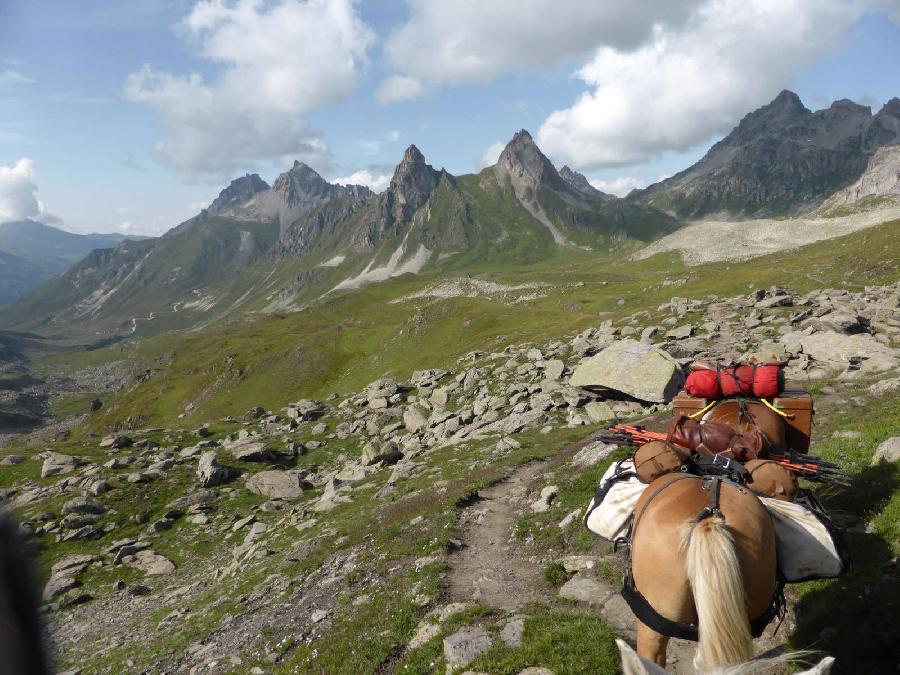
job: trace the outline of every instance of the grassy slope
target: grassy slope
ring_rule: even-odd
[[[672,253],[635,264],[627,260],[630,244],[612,244],[609,252],[561,251],[527,266],[499,262],[491,265],[487,257],[467,268],[482,279],[505,283],[551,283],[547,296],[514,306],[490,300],[461,298],[391,302],[438,280],[436,273],[422,277],[406,276],[345,293],[300,312],[258,317],[249,321],[209,326],[203,333],[172,333],[89,352],[46,357],[34,365],[40,370],[70,369],[128,358],[152,370],[150,379],[117,397],[92,423],[95,429],[114,426],[130,415],[149,425],[169,422],[190,403],[196,404],[191,419],[199,421],[243,412],[254,404],[274,409],[303,396],[319,397],[358,390],[376,377],[388,374],[404,377],[417,368],[453,365],[456,358],[470,350],[553,337],[587,328],[606,318],[652,309],[669,300],[673,293],[663,280],[687,279],[676,294],[691,297],[735,295],[750,288],[786,283],[798,291],[825,285],[884,283],[897,279],[900,239],[896,222],[851,235],[739,264],[725,263],[687,269]],[[457,273],[451,259],[447,265],[449,275]]]

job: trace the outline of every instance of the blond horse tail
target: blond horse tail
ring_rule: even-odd
[[[699,672],[706,672],[739,664],[751,659],[753,654],[752,637],[747,612],[743,579],[732,536],[722,517],[715,515],[691,523],[686,530],[682,545],[686,550],[686,568],[698,616],[698,646],[695,666]]]

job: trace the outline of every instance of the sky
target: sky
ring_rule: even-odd
[[[416,144],[431,164],[455,174],[471,173],[491,164],[517,129],[526,128],[559,168],[565,163],[586,175],[598,188],[621,195],[688,167],[750,112],[789,88],[813,111],[845,97],[877,109],[900,91],[900,0],[405,0],[92,0],[0,0],[0,221],[30,217],[75,232],[117,232],[158,235],[195,214],[234,178],[255,171],[269,183],[299,158],[331,181],[362,183],[381,191],[408,144]]]

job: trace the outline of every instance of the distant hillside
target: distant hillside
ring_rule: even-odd
[[[542,153],[526,131],[519,131],[501,154],[498,164],[475,175],[456,176],[433,168],[415,146],[408,147],[386,191],[376,195],[366,187],[331,185],[307,165],[297,162],[270,186],[254,173],[235,180],[202,212],[154,241],[126,242],[113,249],[95,251],[75,267],[0,314],[0,325],[18,330],[101,338],[204,326],[227,317],[254,312],[292,311],[331,294],[406,274],[438,274],[528,265],[566,251],[590,251],[629,239],[649,241],[676,228],[675,219],[659,210],[598,192],[580,175],[566,168],[561,174]]]
[[[784,91],[769,104],[747,115],[731,133],[713,146],[699,162],[672,177],[629,195],[634,202],[655,206],[683,218],[787,215],[810,209],[837,190],[853,183],[865,170],[870,158],[879,147],[900,142],[900,99],[893,98],[873,117],[870,108],[845,99],[835,102],[827,109],[810,112],[793,92]]]
[[[67,232],[31,220],[0,222],[0,305],[16,301],[44,282],[64,272],[95,249],[114,247],[127,238],[132,239],[145,239],[145,237],[129,237],[119,234],[90,234],[84,235]]]

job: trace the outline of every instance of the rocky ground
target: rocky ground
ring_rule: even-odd
[[[301,400],[274,411],[258,408],[193,429],[168,428],[121,431],[86,446],[61,441],[49,447],[0,452],[0,503],[15,511],[44,552],[46,614],[62,668],[77,672],[430,672],[445,668],[511,672],[554,665],[559,672],[613,668],[616,661],[611,630],[631,637],[631,618],[616,590],[621,578],[622,557],[583,529],[579,516],[607,464],[628,452],[593,440],[591,435],[617,419],[663,424],[671,413],[666,402],[681,385],[684,365],[697,358],[777,357],[788,362],[787,378],[812,388],[819,400],[817,429],[831,429],[829,418],[850,401],[852,405],[883,405],[897,397],[900,285],[850,291],[825,289],[801,296],[779,287],[732,298],[675,298],[656,309],[543,344],[472,352],[452,368],[417,371],[403,381],[383,377],[354,395],[323,401]],[[673,668],[683,673],[691,647],[678,643],[669,651]],[[762,652],[783,642],[795,629],[790,617],[779,633],[759,642]],[[869,512],[842,516],[848,526],[868,529]],[[884,459],[897,460],[896,441],[885,442]],[[596,638],[589,646],[578,640],[587,630]]]

